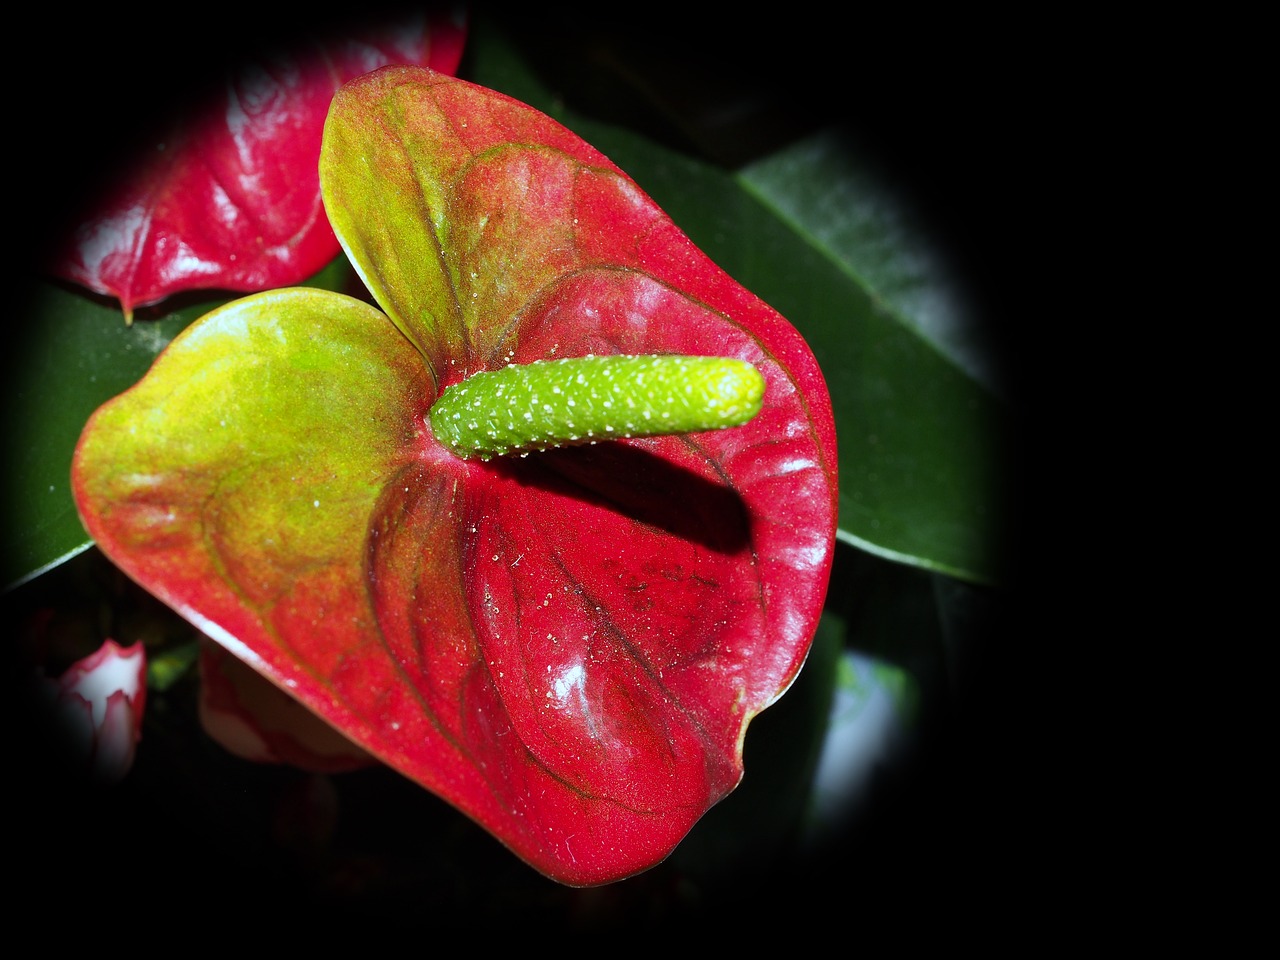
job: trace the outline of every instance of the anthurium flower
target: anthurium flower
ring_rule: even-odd
[[[143,645],[139,642],[124,648],[109,638],[97,651],[75,663],[58,678],[43,678],[44,691],[53,713],[52,721],[69,751],[68,760],[76,770],[103,784],[115,783],[124,778],[132,766],[140,737],[146,694],[146,658]]]
[[[346,80],[386,63],[412,63],[452,74],[461,59],[466,33],[463,15],[438,3],[432,9],[369,27],[357,34],[294,44],[231,67],[218,94],[183,111],[123,180],[111,183],[51,266],[56,275],[118,300],[129,321],[136,307],[153,303],[180,291],[200,289],[255,291],[301,282],[317,272],[341,252],[322,206],[317,170],[324,119],[334,91]]]
[[[328,291],[297,288],[254,294],[211,312],[175,339],[140,383],[97,411],[84,430],[72,468],[75,496],[87,530],[118,566],[367,752],[457,806],[540,872],[573,886],[611,882],[657,864],[743,776],[742,749],[748,722],[785,692],[804,663],[825,597],[836,530],[836,449],[830,400],[812,352],[788,321],[717,268],[621,170],[570,131],[508,96],[423,68],[383,67],[340,88],[327,118],[320,170],[326,210],[343,247],[381,308]],[[675,434],[632,432],[625,424],[666,413],[685,375],[663,364],[654,401],[631,380],[616,391],[597,376],[591,436],[468,455],[466,439],[447,447],[432,429],[432,410],[447,392],[476,389],[478,432],[541,420],[544,397],[504,410],[481,375],[529,364],[549,399],[560,388],[558,359],[711,357],[707,383],[736,383],[747,413],[704,430],[682,419]]]

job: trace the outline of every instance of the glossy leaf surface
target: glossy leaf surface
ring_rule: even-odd
[[[606,883],[654,865],[742,778],[742,740],[749,721],[785,691],[805,659],[826,593],[836,526],[835,435],[827,391],[811,351],[787,321],[713,265],[618,167],[566,129],[509,97],[426,70],[387,67],[347,85],[334,100],[320,169],[329,220],[385,315],[358,299],[298,288],[250,296],[211,313],[177,337],[140,384],[93,415],[76,454],[74,486],[85,525],[105,552],[136,579],[365,749],[467,812],[539,871],[568,884]],[[509,461],[461,461],[435,442],[424,415],[441,390],[472,373],[519,362],[589,354],[680,353],[738,357],[758,367],[767,383],[762,412],[744,428],[551,451]]]
[[[1009,574],[1003,549],[1006,532],[1009,410],[1000,395],[1001,376],[972,292],[954,275],[955,266],[914,218],[912,206],[886,188],[839,131],[825,130],[741,171],[739,180],[831,262],[804,272],[805,283],[760,284],[801,326],[829,376],[828,381],[840,422],[841,536],[862,549],[973,581],[998,584]],[[836,290],[850,291],[858,322],[832,308]]]
[[[386,63],[413,63],[452,73],[461,59],[466,32],[462,15],[437,5],[429,11],[364,28],[360,33],[287,44],[229,67],[223,86],[205,101],[184,107],[158,141],[109,188],[56,257],[53,269],[58,276],[118,299],[127,319],[136,308],[188,289],[252,291],[298,283],[318,271],[339,252],[322,206],[317,171],[323,123],[333,92],[346,80]]]

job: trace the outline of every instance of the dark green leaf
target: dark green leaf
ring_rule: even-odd
[[[25,304],[18,350],[10,362],[8,402],[4,405],[2,438],[5,449],[4,534],[1,582],[8,587],[84,549],[89,543],[70,494],[70,473],[73,448],[90,414],[103,402],[135,383],[174,335],[205,310],[206,304],[176,310],[159,319],[126,326],[117,303],[97,300],[51,283],[40,284]]]

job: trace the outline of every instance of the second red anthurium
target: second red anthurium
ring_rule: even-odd
[[[140,154],[126,177],[111,182],[50,264],[54,275],[119,300],[124,317],[131,323],[135,308],[190,290],[256,291],[305,281],[340,252],[324,213],[317,170],[324,118],[335,89],[344,81],[387,63],[414,63],[452,74],[460,62],[467,33],[465,14],[446,3],[426,3],[423,8],[350,33],[303,41],[236,64],[208,100],[186,105],[156,143]]]
[[[77,449],[72,478],[82,520],[103,551],[139,582],[371,755],[452,803],[544,875],[573,886],[611,882],[656,865],[742,777],[742,742],[750,720],[784,693],[805,661],[825,598],[836,530],[836,449],[830,400],[814,357],[793,326],[713,264],[622,171],[570,131],[510,97],[422,68],[389,66],[347,83],[335,96],[325,128],[320,174],[325,207],[339,240],[381,309],[326,290],[288,289],[252,295],[209,313],[172,342],[142,381],[93,415]]]

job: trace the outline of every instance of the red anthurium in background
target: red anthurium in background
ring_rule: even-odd
[[[220,95],[184,114],[123,181],[113,184],[52,264],[54,274],[119,300],[128,321],[135,309],[181,291],[204,289],[255,291],[301,282],[316,273],[339,253],[339,245],[325,216],[316,172],[324,120],[334,92],[345,81],[387,63],[409,63],[454,73],[462,56],[466,32],[462,15],[436,6],[435,10],[324,43],[294,46],[230,70]]]
[[[68,762],[97,782],[108,784],[122,780],[132,766],[141,730],[146,694],[146,655],[141,642],[124,649],[112,640],[107,640],[96,652],[76,662],[57,679],[44,678],[43,689],[52,711],[52,720],[68,749]]]
[[[202,641],[199,660],[200,680],[199,716],[203,730],[226,749],[240,757],[262,763],[280,763],[320,773],[343,772],[377,764],[375,759],[246,664],[212,641]]]
[[[805,660],[825,597],[836,531],[836,449],[830,399],[812,353],[792,326],[716,266],[607,158],[549,118],[505,96],[427,69],[389,66],[351,81],[337,93],[326,124],[320,174],[327,213],[348,255],[381,308],[328,291],[297,288],[254,294],[208,314],[175,339],[140,383],[93,415],[77,449],[72,479],[84,524],[108,557],[223,646],[371,754],[457,806],[539,871],[569,885],[616,881],[662,861],[701,816],[740,782],[746,725],[787,690]],[[624,354],[708,355],[749,363],[764,377],[763,405],[747,425],[483,459],[463,459],[435,438],[428,414],[445,389],[515,363]]]

